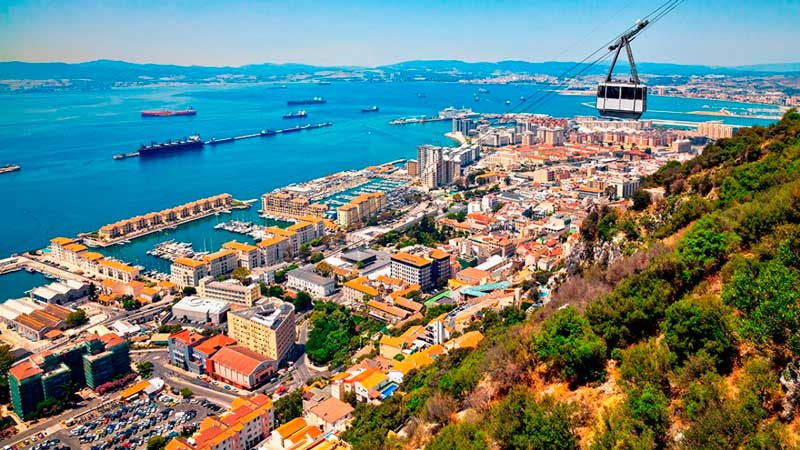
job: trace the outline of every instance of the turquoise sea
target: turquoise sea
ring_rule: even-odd
[[[330,85],[291,83],[283,90],[264,85],[220,85],[125,88],[99,92],[0,94],[0,164],[21,164],[22,171],[0,175],[0,192],[5,201],[0,220],[0,256],[46,246],[51,237],[94,230],[106,223],[228,191],[237,199],[255,199],[274,188],[340,171],[401,158],[415,157],[418,144],[453,145],[443,134],[451,128],[446,122],[392,126],[387,122],[401,116],[434,115],[446,106],[469,107],[478,112],[505,112],[507,99],[515,103],[522,95],[530,97],[539,87],[508,85],[488,86],[490,91],[474,102],[475,85],[419,82],[415,83],[334,83]],[[220,214],[171,231],[154,235],[103,251],[132,263],[164,270],[167,263],[144,254],[158,242],[168,239],[193,242],[195,249],[213,251],[229,239],[248,240],[244,236],[213,229],[213,224],[232,217]],[[112,154],[135,151],[141,143],[200,134],[204,140],[256,132],[262,129],[327,121],[335,123],[329,128],[249,140],[151,159],[112,160]],[[704,108],[740,108],[749,106],[727,102],[650,96],[648,118],[690,121],[712,120],[716,118],[685,114]],[[594,115],[594,110],[582,104],[591,101],[590,97],[553,95],[534,112],[557,116]],[[14,278],[0,277],[0,299],[21,295],[42,280],[18,275]],[[139,111],[147,109],[176,109],[191,107],[199,111],[196,117],[140,118]],[[306,98],[324,96],[328,104],[288,107],[285,100]],[[300,108],[308,110],[308,119],[284,120],[282,114]],[[769,123],[765,120],[725,118],[726,122],[741,125]],[[253,220],[257,208],[233,213],[234,218]],[[361,113],[361,107],[379,105],[379,113]]]

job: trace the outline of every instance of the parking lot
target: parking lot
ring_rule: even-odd
[[[52,436],[72,449],[82,448],[89,450],[128,450],[146,447],[147,440],[153,436],[159,435],[169,439],[178,435],[182,432],[189,433],[195,431],[200,421],[207,416],[220,413],[222,408],[204,399],[182,399],[162,393],[151,400],[146,398],[124,403],[112,403],[82,418],[77,423],[68,423],[68,428]],[[52,449],[35,449],[39,450],[54,450]]]

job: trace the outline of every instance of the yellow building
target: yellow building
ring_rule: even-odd
[[[194,287],[198,285],[201,279],[208,275],[208,267],[205,262],[184,257],[180,257],[173,260],[171,267],[171,272],[170,281],[180,287]]]
[[[375,215],[380,211],[386,207],[386,196],[384,192],[377,192],[373,193],[364,193],[351,200],[348,204],[343,205],[337,208],[337,224],[341,227],[346,229],[363,225],[370,217]]]
[[[208,275],[215,278],[221,275],[225,275],[231,273],[238,265],[237,253],[235,251],[228,249],[222,249],[218,251],[204,256],[203,261],[208,267]]]
[[[97,263],[97,269],[99,274],[104,277],[120,281],[124,283],[128,283],[134,280],[139,274],[139,269],[130,266],[126,264],[111,260],[105,259],[100,259]]]
[[[285,236],[275,236],[263,240],[256,245],[259,249],[261,261],[261,265],[268,267],[282,262],[287,254],[291,253],[291,242]]]
[[[327,210],[327,206],[323,204],[317,203],[312,204],[308,198],[303,197],[287,192],[275,192],[262,195],[262,214],[284,218],[298,218],[304,216],[311,216],[319,218],[323,218]]]
[[[254,245],[234,241],[230,241],[222,245],[223,249],[234,251],[237,257],[239,267],[243,267],[249,270],[261,266],[261,260],[262,260],[258,247]]]
[[[276,361],[278,363],[285,358],[295,342],[296,332],[294,306],[290,303],[277,300],[271,303],[263,304],[251,308],[228,312],[228,335],[242,346]]]

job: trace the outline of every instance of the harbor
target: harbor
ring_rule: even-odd
[[[191,242],[178,242],[173,239],[156,244],[152,250],[147,251],[146,254],[167,260],[172,261],[180,257],[194,258],[203,256],[208,254],[210,252],[196,252],[193,248]]]

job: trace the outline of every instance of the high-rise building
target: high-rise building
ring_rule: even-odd
[[[433,266],[432,261],[426,258],[404,252],[400,252],[391,256],[391,264],[390,268],[392,277],[400,279],[407,283],[420,285],[423,290],[429,289],[433,284]]]
[[[466,136],[468,135],[470,131],[477,129],[477,123],[472,118],[466,117],[457,117],[452,119],[452,132],[459,132]]]
[[[278,364],[288,355],[295,341],[296,334],[294,306],[290,303],[277,300],[270,303],[262,304],[251,308],[230,312],[228,317],[229,327],[229,336],[237,341],[239,345],[272,359]]]
[[[423,145],[418,147],[418,175],[424,185],[430,189],[451,184],[454,180],[462,175],[462,169],[476,161],[480,156],[480,147],[477,145],[456,147],[452,148],[446,147],[439,147],[428,145]]]
[[[68,390],[81,388],[87,386],[93,389],[119,375],[130,371],[129,343],[114,333],[110,333],[99,337],[94,334],[72,342],[67,346],[56,350],[47,351],[36,355],[11,367],[9,371],[9,382],[12,402],[15,412],[26,421],[36,415],[39,403],[49,399],[60,399],[69,394]]]
[[[733,134],[733,126],[727,125],[720,121],[710,121],[698,124],[698,133],[709,138],[714,139],[731,138]]]
[[[418,171],[418,161],[416,160],[408,160],[406,165],[407,175],[414,177],[418,176],[419,172]]]

